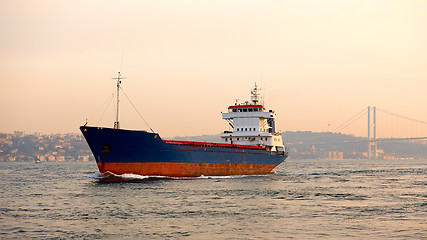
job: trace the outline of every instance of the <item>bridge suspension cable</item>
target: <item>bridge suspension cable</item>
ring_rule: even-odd
[[[426,124],[427,126],[427,122],[425,121],[423,121],[411,118],[398,114],[382,109],[381,109],[377,107],[377,111],[378,110],[384,113],[397,117],[405,119],[411,121],[423,124]]]
[[[362,117],[367,114],[366,112],[366,108],[364,108],[364,109],[348,120],[342,124],[340,125],[331,132],[340,132],[345,129],[345,128],[349,126]]]
[[[401,115],[381,108],[377,108],[378,112],[382,114],[380,116],[381,121],[379,131],[381,136],[389,138],[406,138],[423,137],[427,136],[427,122],[413,118]]]

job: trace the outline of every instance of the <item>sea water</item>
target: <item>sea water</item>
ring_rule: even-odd
[[[339,161],[290,159],[275,169],[275,173],[263,176],[205,177],[190,179],[154,179],[142,177],[131,182],[113,183],[103,183],[92,177],[98,172],[94,162],[28,163],[0,163],[0,239],[191,239],[425,239],[427,235],[427,160],[349,160]]]

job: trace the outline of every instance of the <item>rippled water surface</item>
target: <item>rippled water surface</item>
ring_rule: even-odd
[[[102,239],[289,239],[425,239],[427,235],[427,160],[371,161],[363,160],[345,161],[303,160],[289,160],[276,168],[276,173],[265,176],[184,179],[180,180],[144,180],[122,183],[103,183],[88,177],[97,171],[95,163],[0,163],[0,239]]]

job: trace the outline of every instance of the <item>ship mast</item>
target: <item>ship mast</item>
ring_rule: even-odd
[[[257,84],[255,82],[255,87],[256,88],[252,89],[251,94],[251,99],[253,104],[256,105],[257,105],[259,101],[259,97],[258,90],[261,90],[257,88]]]
[[[121,73],[119,71],[118,73],[118,77],[116,78],[112,78],[117,80],[117,105],[116,120],[114,124],[114,129],[120,129],[119,120],[119,93],[121,81],[121,79],[125,79],[121,77]]]

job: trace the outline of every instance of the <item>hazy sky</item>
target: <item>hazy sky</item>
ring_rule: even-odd
[[[158,1],[129,0],[123,1],[102,0],[42,1],[0,0],[0,67],[2,92],[0,96],[1,124],[0,133],[21,130],[28,132],[57,133],[77,132],[87,117],[90,125],[96,125],[114,91],[117,72],[121,71],[125,77],[122,87],[152,128],[164,137],[209,134],[217,134],[229,128],[219,113],[234,103],[234,99],[249,100],[250,90],[256,80],[264,88],[266,107],[276,111],[278,130],[294,130],[327,131],[329,123],[331,130],[368,106],[375,106],[427,122],[427,0],[350,0],[334,1],[274,0]],[[121,124],[123,128],[146,129],[145,125],[126,99],[122,98]],[[105,126],[113,126],[113,102],[98,124]],[[364,130],[350,130],[355,134]]]

